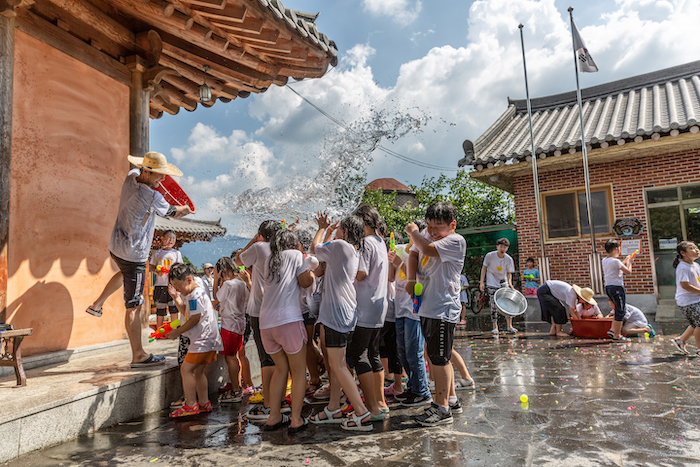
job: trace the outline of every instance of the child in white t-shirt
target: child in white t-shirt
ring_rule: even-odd
[[[650,337],[655,337],[656,333],[652,326],[648,321],[644,313],[640,309],[629,304],[626,304],[625,313],[621,332],[626,336],[633,334],[643,334],[648,333]],[[606,316],[609,318],[614,317],[614,311],[613,311]],[[610,299],[609,302],[610,306],[614,310],[614,304]]]
[[[354,379],[347,366],[346,359],[346,348],[357,320],[357,306],[356,291],[353,283],[357,275],[359,264],[358,252],[364,236],[364,222],[356,216],[350,216],[339,222],[332,223],[325,212],[317,215],[318,230],[312,242],[311,251],[319,260],[327,262],[318,322],[322,324],[321,335],[325,348],[329,365],[330,393],[329,403],[323,410],[312,417],[311,422],[317,424],[340,424],[343,429],[354,431],[371,431],[373,427],[371,420],[371,414],[363,402]],[[340,405],[341,388],[353,406],[354,412],[349,419],[344,420]],[[335,240],[330,241],[333,231],[336,231]]]
[[[209,297],[201,283],[195,280],[196,276],[196,271],[192,265],[175,264],[169,272],[170,282],[169,292],[173,298],[178,309],[187,315],[188,319],[183,325],[167,334],[168,339],[176,339],[182,334],[190,339],[190,344],[181,369],[184,396],[185,400],[183,406],[171,413],[170,417],[175,418],[193,415],[203,412],[209,412],[213,410],[208,397],[208,384],[205,371],[207,364],[215,361],[217,352],[224,349],[218,329],[216,315]]]
[[[222,257],[217,261],[213,277],[213,295],[216,303],[220,304],[221,329],[220,331],[224,349],[222,353],[226,361],[232,388],[221,397],[221,403],[230,403],[241,402],[242,398],[240,370],[242,366],[238,355],[244,344],[244,336],[246,324],[245,315],[245,309],[248,298],[248,286],[246,282],[250,282],[249,275],[245,270],[239,273],[232,258]]]
[[[497,250],[486,254],[482,266],[480,278],[480,291],[489,293],[490,303],[491,317],[493,328],[492,333],[495,337],[499,334],[498,325],[498,312],[494,302],[494,295],[497,290],[503,287],[508,287],[513,289],[512,280],[512,275],[515,271],[513,259],[506,253],[510,245],[509,239],[502,238],[497,241]],[[506,315],[506,331],[515,334],[518,330],[512,326],[512,317]]]
[[[423,426],[436,426],[453,422],[452,410],[460,410],[459,402],[454,392],[454,371],[450,363],[455,327],[460,318],[461,304],[459,299],[460,285],[459,277],[463,268],[466,251],[466,242],[462,236],[455,233],[456,223],[456,210],[451,203],[438,202],[431,205],[426,211],[427,232],[432,241],[422,235],[414,223],[407,224],[406,231],[420,254],[418,262],[425,273],[422,296],[422,302],[418,312],[429,358],[432,364],[436,388],[435,402],[421,414],[416,417],[416,421]],[[409,262],[407,291],[413,296],[416,276],[415,263]]]
[[[269,431],[278,429],[290,423],[289,433],[293,433],[303,430],[308,424],[308,420],[300,416],[306,391],[306,348],[307,336],[300,305],[300,287],[305,288],[313,285],[314,275],[308,269],[302,254],[298,249],[299,241],[295,233],[287,229],[281,229],[274,234],[270,241],[270,258],[264,273],[265,292],[260,309],[260,332],[265,351],[270,355],[275,364],[270,386],[270,413],[264,428]],[[280,402],[284,398],[287,379],[291,373],[291,417],[287,414],[282,414]]]
[[[156,306],[157,326],[161,326],[169,310],[171,315],[171,320],[177,319],[178,312],[172,299],[168,292],[168,271],[174,264],[183,263],[181,252],[173,248],[176,242],[176,235],[174,231],[170,230],[166,230],[161,237],[162,248],[153,252],[150,263],[151,267],[151,271],[155,273],[156,277],[153,290],[153,298]]]
[[[604,275],[605,291],[607,296],[614,304],[614,317],[609,334],[616,341],[629,341],[629,338],[621,336],[621,332],[626,308],[626,292],[624,286],[623,274],[632,272],[632,267],[633,255],[629,255],[622,262],[619,258],[621,253],[620,242],[615,239],[609,239],[605,245],[605,250],[609,256],[602,260],[602,267]]]

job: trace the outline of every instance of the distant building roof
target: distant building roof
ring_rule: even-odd
[[[182,240],[183,242],[200,241],[210,241],[214,237],[223,237],[226,233],[227,229],[221,226],[220,220],[216,221],[198,220],[186,218],[175,219],[168,217],[162,217],[156,216],[156,231],[172,230],[177,233],[178,243]]]
[[[595,147],[605,148],[614,143],[621,145],[631,141],[640,142],[648,138],[656,139],[668,135],[675,136],[684,131],[697,132],[700,118],[700,60],[686,64],[600,85],[582,90],[582,108],[586,143]],[[517,162],[531,155],[531,147],[526,100],[509,100],[509,106],[503,115],[473,143],[464,141],[465,157],[459,161],[459,166],[475,165],[478,171],[488,164],[511,160]],[[531,100],[535,152],[542,158],[561,155],[562,151],[574,152],[581,147],[581,134],[576,95],[575,91]]]
[[[412,193],[409,187],[396,180],[392,178],[381,178],[375,180],[371,182],[366,185],[365,189],[370,190],[376,190],[380,189],[384,191],[391,192],[395,191],[401,193]]]

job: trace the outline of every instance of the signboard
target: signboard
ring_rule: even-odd
[[[621,252],[621,256],[625,257],[632,254],[637,250],[641,250],[641,240],[623,240],[620,242]]]
[[[659,249],[662,250],[675,250],[677,247],[677,238],[671,238],[669,239],[659,239]]]
[[[616,219],[612,227],[614,233],[619,236],[632,236],[639,235],[642,231],[644,227],[642,223],[638,218],[634,217],[635,218],[624,218]]]

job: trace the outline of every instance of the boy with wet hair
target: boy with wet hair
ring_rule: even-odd
[[[423,426],[436,426],[453,422],[452,409],[461,410],[456,396],[449,397],[454,387],[454,370],[450,363],[455,327],[459,319],[461,308],[459,297],[460,285],[459,277],[463,268],[466,251],[466,243],[463,237],[455,233],[456,223],[456,210],[451,203],[436,202],[427,209],[425,216],[429,238],[422,235],[414,222],[407,225],[406,232],[414,243],[412,250],[418,252],[418,262],[424,274],[423,284],[422,303],[418,311],[421,321],[421,328],[426,341],[427,353],[432,365],[436,387],[435,400],[424,412],[416,417],[416,421]],[[413,261],[409,261],[407,291],[413,297],[417,266]]]

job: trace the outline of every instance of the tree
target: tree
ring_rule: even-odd
[[[479,227],[491,225],[512,223],[514,219],[514,204],[512,195],[497,188],[471,178],[465,170],[460,170],[453,178],[442,174],[438,177],[425,177],[419,186],[411,185],[411,189],[416,195],[417,206],[409,205],[401,207],[396,206],[397,192],[385,194],[380,190],[365,190],[362,201],[377,208],[387,224],[390,232],[403,232],[406,224],[414,219],[423,217],[426,209],[433,203],[439,201],[451,202],[457,210],[457,228]]]

